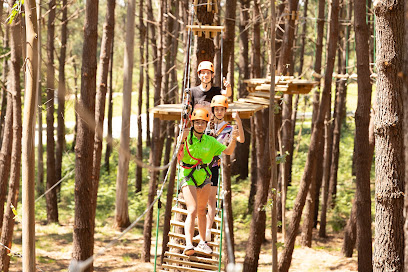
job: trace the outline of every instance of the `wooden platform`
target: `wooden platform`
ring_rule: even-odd
[[[269,106],[269,105],[253,103],[247,103],[238,101],[230,104],[225,117],[227,121],[232,119],[232,111],[237,111],[241,119],[248,119],[256,112],[265,108]],[[159,118],[162,120],[174,120],[172,121],[180,120],[181,116],[182,106],[181,104],[163,104],[149,109],[149,112],[154,114],[154,118]]]
[[[275,92],[281,92],[284,94],[306,94],[310,92],[312,88],[318,85],[320,83],[317,81],[312,81],[300,79],[294,79],[294,77],[288,76],[276,76],[275,79]],[[265,78],[256,78],[244,80],[244,83],[246,83],[248,92],[251,93],[258,91],[265,92],[270,92],[271,77]]]

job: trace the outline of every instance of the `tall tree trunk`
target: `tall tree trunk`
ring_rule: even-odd
[[[321,67],[323,48],[323,42],[325,18],[325,8],[326,2],[323,0],[318,0],[318,18],[316,29],[317,27],[316,48],[314,70],[317,74],[321,74]],[[319,155],[316,164],[316,170],[314,176],[311,178],[315,179],[316,186],[314,198],[314,211],[314,227],[317,227],[317,222],[319,207],[320,192],[322,183],[323,170],[322,166],[323,162],[324,144],[319,143],[320,150],[318,152]],[[313,96],[313,112],[312,127],[313,129],[318,112],[320,96],[321,84],[319,84],[319,88],[316,89]],[[318,76],[314,78],[320,82],[321,82],[321,77]]]
[[[240,4],[239,39],[239,49],[240,49],[238,66],[239,70],[238,91],[238,98],[246,97],[246,85],[243,81],[250,78],[249,59],[249,31],[248,27],[249,23],[249,0],[240,0]],[[236,181],[247,179],[249,173],[248,168],[250,152],[251,134],[249,133],[250,129],[250,119],[243,119],[242,122],[246,141],[241,144],[237,144],[235,151],[231,157],[232,164],[231,165],[231,174],[234,176],[238,175]]]
[[[1,106],[0,121],[0,143],[1,145],[3,141],[5,122],[5,116],[7,109],[7,86],[8,62],[7,58],[3,58],[2,77],[2,83],[3,87],[1,88],[2,92]],[[9,45],[8,39],[9,33],[9,27],[7,23],[5,26],[5,30],[3,38],[3,47],[8,49]],[[3,15],[1,11],[0,16]]]
[[[145,98],[146,104],[146,109],[150,109],[150,86],[149,65],[149,27],[146,26],[146,35],[145,39],[146,47],[145,45],[146,55],[145,59],[146,65],[145,80],[146,100]],[[150,147],[151,146],[151,142],[150,121],[150,113],[146,111],[146,147]]]
[[[109,174],[110,170],[110,156],[112,152],[113,146],[112,128],[113,108],[113,67],[114,39],[114,35],[112,38],[110,55],[109,62],[109,68],[108,75],[109,73],[108,86],[108,106],[107,135],[105,153],[105,163],[104,161],[105,168],[108,172]]]
[[[372,158],[372,152],[370,152],[370,142],[365,141],[369,137],[370,115],[372,87],[370,80],[369,57],[369,51],[367,51],[369,39],[368,26],[365,19],[366,12],[364,3],[356,0],[354,9],[355,13],[354,18],[355,22],[356,44],[357,69],[358,77],[358,102],[355,116],[356,128],[356,142],[355,146],[356,156],[355,165],[358,170],[356,173],[356,207],[357,229],[357,234],[359,241],[357,245],[358,255],[358,263],[359,271],[372,271],[372,241],[371,218],[370,174]]]
[[[115,11],[115,0],[107,0],[107,9],[103,30],[99,64],[100,68],[97,80],[95,110],[95,134],[93,150],[93,163],[92,172],[93,194],[92,198],[93,202],[93,218],[95,216],[97,201],[97,195],[100,176],[101,159],[102,155],[103,133],[103,127],[105,115],[106,94],[108,83],[108,76],[113,37],[114,37]]]
[[[21,90],[20,83],[22,43],[21,36],[21,17],[13,20],[10,31],[11,36],[10,43],[11,54],[10,61],[9,86],[9,90],[12,94],[8,107],[12,108],[13,121],[12,136],[13,141],[12,142],[11,159],[9,185],[6,209],[4,213],[1,237],[0,242],[10,248],[12,244],[12,239],[14,227],[14,219],[13,206],[17,209],[20,179],[21,151],[21,136],[22,132],[21,115]],[[0,271],[8,271],[9,267],[10,257],[6,248],[1,247],[0,252],[1,260],[0,267]],[[13,1],[10,1],[9,5],[13,7]]]
[[[294,205],[291,221],[289,226],[287,238],[285,240],[285,247],[281,255],[279,262],[279,271],[284,272],[288,271],[290,266],[294,245],[298,230],[302,212],[305,202],[306,197],[311,181],[312,174],[315,170],[316,166],[315,162],[318,156],[317,151],[319,151],[319,143],[322,137],[322,132],[324,117],[329,109],[330,103],[332,76],[338,36],[338,28],[339,0],[333,0],[331,4],[329,32],[327,64],[324,87],[322,94],[322,98],[315,126],[312,132],[311,140],[304,173],[300,185],[299,190]]]
[[[402,90],[402,79],[397,75],[402,71],[403,45],[403,38],[404,32],[400,25],[403,21],[404,1],[376,1],[374,7],[376,17],[377,57],[376,65],[378,73],[376,95],[377,109],[375,113],[375,141],[376,145],[375,168],[376,175],[375,202],[375,236],[373,266],[373,271],[403,271],[404,263],[404,235],[402,226],[404,222],[403,210],[404,180],[404,165],[402,140],[402,121],[403,117]]]
[[[9,185],[6,208],[4,215],[0,242],[10,248],[12,247],[12,242],[15,220],[13,209],[17,209],[19,191],[20,179],[21,151],[21,136],[22,132],[21,115],[21,91],[18,80],[14,83],[19,86],[13,90],[17,91],[13,97],[13,139],[11,161],[11,165]],[[8,271],[10,260],[9,251],[3,247],[0,250],[1,261],[0,268],[1,271]],[[20,68],[17,72],[18,79],[19,80]],[[19,63],[18,66],[22,67]],[[12,79],[16,81],[16,78]],[[34,224],[34,221],[30,222]],[[35,267],[35,261],[33,264]],[[28,250],[26,253],[29,254]]]
[[[78,122],[77,139],[75,149],[76,156],[75,175],[75,214],[73,234],[73,259],[78,260],[84,260],[93,255],[94,239],[94,219],[92,211],[92,205],[96,200],[92,199],[92,171],[89,171],[89,167],[93,164],[93,151],[95,131],[93,126],[87,125],[93,123],[95,119],[94,113],[95,109],[96,81],[97,53],[97,33],[98,11],[98,0],[86,0],[84,31],[84,38],[82,58],[81,81],[81,94],[80,99],[77,105],[78,117]],[[93,266],[92,264],[84,271],[89,272],[93,272]]]
[[[58,93],[58,99],[57,122],[58,123],[57,130],[56,157],[55,162],[56,181],[61,180],[62,176],[62,158],[64,149],[65,141],[65,98],[66,91],[65,72],[66,51],[67,41],[67,27],[68,21],[67,17],[68,9],[67,4],[67,0],[62,0],[62,15],[61,38],[61,47],[59,61],[59,70]],[[60,190],[60,183],[57,188],[59,193]]]
[[[44,154],[43,145],[43,117],[42,84],[41,86],[42,78],[41,72],[42,54],[42,48],[41,41],[42,33],[41,35],[42,23],[41,0],[37,0],[36,10],[38,23],[37,21],[38,28],[37,39],[38,43],[37,48],[37,66],[38,64],[37,73],[37,105],[38,103],[37,112],[38,127],[37,136],[38,140],[37,151],[37,174],[36,191],[39,196],[44,192],[44,171],[43,152]]]
[[[4,214],[4,203],[6,199],[7,189],[7,182],[10,174],[11,156],[13,137],[12,128],[13,130],[13,115],[12,100],[12,96],[10,92],[7,92],[8,100],[8,104],[5,119],[4,134],[0,156],[0,201],[3,205],[0,208],[0,227],[2,224],[3,216]]]
[[[136,155],[139,160],[143,160],[143,150],[142,131],[143,133],[142,126],[142,115],[141,117],[142,111],[143,96],[144,78],[144,68],[145,62],[144,58],[145,56],[144,49],[146,33],[146,26],[144,25],[143,18],[144,11],[143,10],[143,1],[139,1],[139,22],[140,44],[140,56],[139,79],[138,103],[137,122],[137,128],[138,126],[137,135],[137,153]],[[136,169],[135,193],[141,192],[142,186],[142,167],[137,164]],[[150,114],[146,110],[146,115]],[[148,71],[146,69],[146,74]]]
[[[324,127],[325,131],[324,138],[319,141],[318,146],[319,150],[315,168],[311,175],[311,183],[307,197],[306,202],[305,214],[303,224],[301,245],[311,247],[313,228],[317,226],[317,219],[319,208],[319,204],[320,190],[324,181],[325,174],[324,170],[328,160],[326,160],[330,155],[331,145],[325,143],[331,142],[331,126],[329,122],[330,108],[328,111],[328,116],[325,116],[325,125]],[[314,63],[316,73],[321,74],[321,65],[323,46],[324,22],[324,18],[325,2],[319,1],[319,18],[322,19],[317,22],[317,33],[316,56],[315,65]],[[313,97],[312,130],[314,130],[319,109],[320,87],[316,90]],[[321,77],[317,79],[320,81]]]
[[[36,271],[35,244],[35,151],[35,126],[36,120],[35,115],[37,104],[37,100],[38,96],[36,92],[38,87],[37,75],[39,71],[38,61],[39,63],[38,47],[39,43],[37,42],[38,34],[37,27],[36,0],[27,0],[25,4],[26,34],[26,41],[27,45],[26,50],[25,81],[24,121],[23,122],[22,133],[22,191],[23,221],[22,225],[23,249],[23,271],[32,272]],[[21,122],[21,104],[20,97],[17,97],[16,109],[17,111],[17,121]],[[21,137],[21,132],[16,135]],[[16,180],[17,185],[20,180]],[[19,166],[17,170],[19,173]]]
[[[403,93],[403,103],[408,103],[408,55],[406,54],[404,56],[403,71],[402,69],[404,82],[403,88],[404,86]],[[408,159],[408,107],[404,106],[404,118],[403,122],[404,136],[404,157]],[[403,48],[406,53],[408,47],[408,5],[404,4],[404,31],[405,29],[404,38],[404,46]],[[404,263],[404,271],[408,271],[408,239],[405,239],[404,256],[406,261]],[[404,174],[405,174],[404,178],[405,186],[405,192],[408,192],[408,180],[407,182],[408,174],[408,165],[405,164]],[[404,230],[404,237],[407,238],[408,236],[408,217],[405,217]],[[408,214],[408,197],[405,193],[404,204],[404,214]]]
[[[276,130],[275,120],[276,118],[274,109],[275,107],[275,85],[271,83],[270,92],[269,107],[270,107],[268,124],[269,130],[268,141],[270,153],[270,162],[271,168],[270,172],[271,182],[271,191],[270,189],[272,203],[271,212],[271,231],[272,253],[272,272],[278,272],[278,246],[277,242],[278,222],[278,210],[279,206],[277,200],[277,193],[279,189],[277,177],[276,156]],[[269,61],[271,78],[275,78],[276,62],[275,42],[276,38],[276,19],[275,2],[272,0],[270,1],[271,9],[270,32],[269,51]]]
[[[49,12],[47,30],[47,101],[46,105],[47,111],[47,179],[47,190],[51,188],[56,183],[55,166],[55,151],[54,128],[54,107],[55,85],[54,53],[55,26],[56,6],[56,0],[50,0],[49,5]],[[58,213],[57,192],[55,188],[46,194],[47,214],[47,223],[58,223]]]
[[[128,5],[126,21],[126,43],[124,55],[124,61],[123,96],[122,121],[120,143],[119,163],[118,168],[116,186],[116,195],[115,218],[115,226],[119,228],[125,228],[130,224],[128,210],[128,192],[127,187],[130,153],[130,120],[131,110],[132,88],[132,81],[134,58],[134,50],[135,8],[136,0],[129,0]]]
[[[157,60],[155,64],[155,78],[154,105],[156,106],[160,104],[161,98],[162,72],[162,54],[163,32],[163,21],[164,1],[161,1],[159,11],[158,22],[157,27],[158,25],[158,40],[155,48],[157,56]],[[160,119],[154,117],[153,124],[153,131],[150,156],[149,160],[151,166],[156,166],[160,165],[163,143],[161,137],[161,124]],[[146,214],[145,218],[143,235],[144,237],[144,243],[141,257],[144,262],[150,262],[151,235],[153,215],[153,209],[150,209]],[[149,191],[147,205],[148,206],[152,203],[156,194],[157,180],[159,172],[151,169],[150,174]],[[150,2],[147,9],[151,9],[151,3]]]
[[[244,272],[257,271],[258,264],[261,245],[264,239],[266,219],[266,212],[263,208],[266,204],[269,192],[270,178],[270,171],[268,167],[257,167],[257,174],[258,180],[254,208],[252,215],[252,219],[250,227],[250,233],[246,250],[244,264]],[[268,140],[266,136],[268,131],[261,128],[268,127],[264,123],[264,114],[269,117],[269,113],[266,109],[265,111],[255,113],[256,138],[257,152],[257,157],[258,165],[270,165],[269,153],[265,152],[268,147]]]

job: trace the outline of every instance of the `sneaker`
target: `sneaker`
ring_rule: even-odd
[[[184,250],[183,253],[185,255],[190,256],[194,254],[195,253],[195,249],[193,245],[187,245]]]
[[[211,254],[212,253],[212,249],[207,245],[207,242],[201,241],[194,249],[195,251],[207,254]]]

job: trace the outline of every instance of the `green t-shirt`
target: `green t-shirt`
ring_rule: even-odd
[[[186,138],[186,143],[190,152],[193,157],[201,159],[203,164],[209,164],[212,160],[214,156],[218,156],[228,147],[218,142],[215,138],[208,135],[203,135],[200,141],[193,133],[192,138],[193,145],[190,145],[190,135]],[[192,174],[194,178],[197,183],[197,186],[201,185],[205,180],[207,176],[207,173],[204,168],[196,171]],[[184,150],[184,155],[182,159],[184,163],[193,165],[197,163],[197,161],[190,157],[185,147]],[[185,178],[193,169],[185,169],[184,167],[183,172]],[[211,173],[209,168],[207,165],[207,172]]]

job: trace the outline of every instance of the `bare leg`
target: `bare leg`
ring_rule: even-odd
[[[194,222],[197,215],[197,190],[195,186],[187,185],[182,188],[184,198],[186,202],[188,214],[185,223],[184,227],[186,239],[186,245],[192,245],[192,240],[194,233]]]
[[[206,229],[209,230],[212,228],[213,223],[216,212],[216,202],[217,186],[211,186],[210,191],[208,202],[208,207],[207,220]]]
[[[209,183],[202,188],[203,189],[198,189],[197,192],[197,206],[198,226],[200,238],[202,241],[206,241],[205,237],[206,229],[206,208],[211,187]]]

